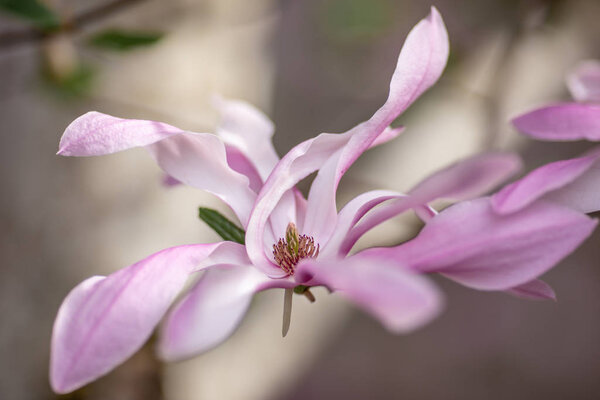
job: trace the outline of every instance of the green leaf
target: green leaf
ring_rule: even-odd
[[[225,240],[243,244],[245,244],[245,231],[237,226],[216,210],[207,208],[199,207],[199,218],[203,220],[210,227]]]
[[[39,28],[45,30],[50,30],[58,28],[60,24],[60,19],[54,12],[38,0],[0,0],[0,9],[30,21]]]
[[[66,99],[77,98],[87,95],[90,90],[95,74],[95,70],[87,65],[79,65],[76,69],[69,74],[63,77],[56,77],[46,66],[42,71],[43,82],[57,94]]]
[[[95,46],[100,48],[119,51],[127,51],[138,47],[151,45],[156,43],[163,37],[163,33],[153,32],[135,32],[111,29],[100,33],[94,36],[90,39],[90,43]]]

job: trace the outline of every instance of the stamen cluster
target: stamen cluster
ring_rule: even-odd
[[[305,258],[316,258],[319,253],[319,244],[315,244],[313,237],[298,233],[297,229],[294,223],[289,223],[286,232],[285,238],[280,238],[277,243],[273,245],[273,255],[276,263],[289,275],[293,275],[297,264],[301,260]]]

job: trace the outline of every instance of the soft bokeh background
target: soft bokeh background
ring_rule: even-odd
[[[17,41],[11,34],[30,30],[26,22],[7,14],[0,15],[0,351],[0,399],[54,399],[47,382],[49,343],[53,318],[67,291],[92,274],[107,274],[166,246],[218,239],[196,216],[198,205],[227,210],[211,196],[186,188],[165,189],[160,183],[161,175],[142,149],[89,160],[54,156],[62,131],[76,116],[93,109],[125,117],[159,119],[190,130],[210,132],[217,120],[209,99],[215,93],[250,101],[270,115],[278,127],[274,143],[281,155],[300,141],[323,131],[340,132],[369,117],[384,100],[398,53],[409,28],[428,13],[430,3],[416,0],[138,0],[86,22],[72,33],[42,39],[34,34]],[[559,302],[528,302],[497,293],[481,293],[438,279],[446,295],[447,311],[430,325],[407,336],[392,336],[373,320],[320,290],[315,305],[296,298],[290,335],[280,338],[282,295],[277,291],[259,294],[242,326],[226,344],[190,361],[160,366],[146,349],[105,378],[65,398],[76,399],[387,399],[538,399],[596,399],[600,397],[600,235],[596,235],[545,278],[557,291]],[[562,80],[566,71],[583,58],[600,58],[600,3],[596,0],[439,0],[434,4],[440,9],[449,30],[452,52],[444,78],[398,121],[409,128],[402,137],[363,156],[344,179],[338,197],[341,204],[362,191],[378,188],[403,190],[434,169],[483,149],[511,149],[524,155],[529,168],[551,160],[573,156],[586,149],[589,144],[536,143],[519,137],[506,121],[513,115],[550,100],[569,99]],[[122,53],[90,47],[87,37],[110,27],[166,33],[158,43]],[[417,222],[407,216],[387,223],[360,243],[396,243],[419,228]],[[114,2],[107,0],[56,0],[46,3],[66,19]],[[60,77],[83,66],[89,71],[83,90]]]

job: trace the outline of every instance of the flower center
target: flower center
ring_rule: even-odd
[[[286,230],[285,238],[280,238],[277,243],[273,245],[273,253],[275,261],[288,275],[293,275],[297,264],[301,260],[305,258],[316,258],[319,253],[319,244],[315,244],[313,237],[302,234],[300,236],[294,223],[289,223]]]

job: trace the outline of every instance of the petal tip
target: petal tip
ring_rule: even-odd
[[[430,11],[429,18],[437,18],[441,19],[441,15],[439,11],[436,7],[432,5],[430,8]]]
[[[58,368],[55,368],[51,365],[49,376],[49,380],[50,386],[53,392],[59,395],[64,395],[75,391],[88,384],[90,380],[86,381],[82,381],[75,378],[63,370],[62,371]]]

